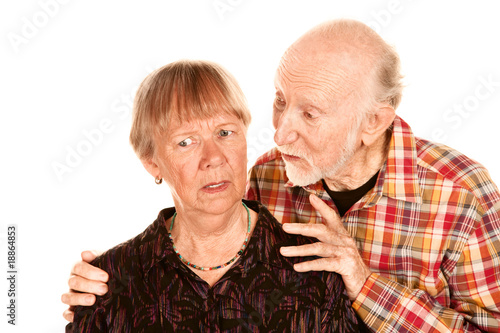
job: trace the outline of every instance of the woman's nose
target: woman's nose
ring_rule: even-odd
[[[216,167],[221,166],[224,162],[224,154],[220,146],[218,146],[213,140],[209,140],[204,143],[203,151],[202,166],[203,170],[204,169]]]

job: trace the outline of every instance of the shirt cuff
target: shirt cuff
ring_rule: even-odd
[[[361,291],[353,303],[353,308],[366,325],[377,332],[383,330],[383,328],[392,317],[392,313],[396,311],[401,299],[407,292],[406,288],[391,280],[374,273],[372,273],[365,283]]]

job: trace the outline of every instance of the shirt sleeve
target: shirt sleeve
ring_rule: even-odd
[[[66,327],[66,333],[93,333],[108,332],[108,330],[104,316],[105,312],[101,301],[102,297],[97,297],[96,303],[91,307],[81,306],[77,306],[74,311],[75,314],[73,323],[69,323]]]
[[[96,302],[91,306],[76,306],[74,310],[74,318],[73,323],[68,324],[66,328],[66,333],[85,333],[104,332],[108,332],[108,329],[106,321],[106,314],[109,313],[109,307],[107,310],[104,304],[109,304],[110,295],[110,291],[102,296],[96,296]],[[101,255],[92,262],[91,264],[102,269],[106,266],[103,262],[105,259],[104,255]],[[112,284],[112,279],[111,275],[108,284]],[[105,270],[109,273],[108,269]]]
[[[110,311],[110,306],[114,300],[113,298],[120,289],[116,289],[117,284],[114,270],[110,269],[111,254],[113,252],[116,256],[116,252],[112,249],[93,260],[91,264],[106,271],[109,275],[108,285],[109,289],[105,295],[101,296],[96,296],[96,302],[91,306],[76,306],[74,310],[74,318],[73,323],[68,324],[66,328],[66,333],[83,333],[108,332],[108,322]],[[123,288],[123,286],[119,285],[117,286]]]
[[[446,306],[441,305],[425,291],[418,289],[411,289],[391,280],[374,273],[369,278],[352,306],[365,323],[374,331],[421,332],[500,332],[500,285],[499,281],[500,271],[500,216],[499,211],[500,205],[496,204],[484,215],[470,236],[451,275],[447,278],[450,304]]]

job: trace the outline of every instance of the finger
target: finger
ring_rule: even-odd
[[[70,289],[75,291],[92,294],[101,295],[101,296],[108,292],[108,288],[107,284],[99,281],[89,280],[77,275],[73,275],[69,277],[68,284]]]
[[[299,234],[308,237],[313,237],[320,241],[328,244],[339,245],[350,245],[350,241],[351,237],[345,229],[340,229],[340,233],[336,230],[332,230],[327,226],[323,224],[314,224],[292,223],[284,223],[283,226],[283,230],[288,233],[293,234]]]
[[[344,227],[341,219],[337,212],[331,208],[322,200],[314,194],[310,194],[309,199],[312,205],[320,214],[323,218],[323,223],[330,228],[336,231],[341,233],[348,234],[347,230]]]
[[[305,236],[312,237],[316,237],[316,238],[324,236],[328,233],[328,226],[321,224],[315,224],[293,223],[284,223],[282,226],[284,231],[290,234],[299,234]]]
[[[107,273],[104,271],[84,261],[80,261],[75,264],[72,269],[71,274],[75,275],[80,276],[86,279],[104,282],[107,282],[109,277]]]
[[[73,322],[74,318],[74,312],[70,309],[72,308],[65,310],[63,313],[63,317],[69,322]]]
[[[339,261],[334,258],[321,258],[313,260],[300,263],[294,264],[294,269],[298,272],[317,271],[321,271],[338,272],[338,263]]]
[[[331,244],[327,244],[319,242],[299,246],[295,246],[281,247],[279,252],[284,256],[290,257],[314,256],[327,257],[334,256],[336,251],[338,251],[338,247]]]
[[[69,311],[73,310],[72,306],[90,306],[94,304],[96,300],[96,296],[92,294],[88,294],[80,293],[69,291],[61,296],[61,301],[65,304],[70,306]]]

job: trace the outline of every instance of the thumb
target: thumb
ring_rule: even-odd
[[[90,251],[86,250],[88,251],[84,251],[81,253],[81,257],[83,261],[89,263],[95,259],[100,253],[99,254],[96,250]]]
[[[339,228],[345,230],[342,222],[339,215],[335,210],[331,208],[322,200],[314,194],[310,194],[309,199],[312,205],[319,213],[323,217],[323,222],[327,227],[339,232]]]

